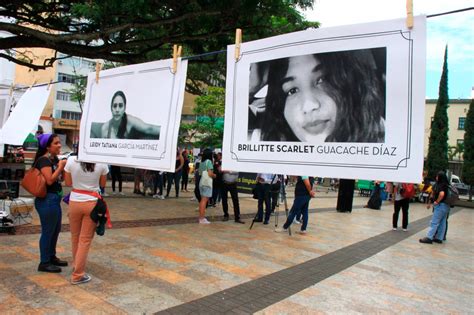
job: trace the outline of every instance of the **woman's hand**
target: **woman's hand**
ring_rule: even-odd
[[[58,163],[58,169],[60,169],[62,171],[64,168],[67,162],[67,159],[62,159],[64,160],[60,160]]]

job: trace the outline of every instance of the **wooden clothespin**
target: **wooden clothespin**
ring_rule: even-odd
[[[173,74],[177,72],[177,68],[178,58],[180,58],[182,51],[182,46],[174,45],[173,46],[173,55],[172,72]]]
[[[414,25],[413,10],[413,0],[406,0],[406,10],[407,14],[406,25],[408,29],[412,29]]]
[[[99,82],[99,76],[101,68],[101,63],[97,61],[96,64],[96,69],[95,67],[96,73],[96,80],[95,78],[97,85]]]
[[[242,38],[242,33],[241,29],[237,28],[236,30],[235,43],[235,57],[236,61],[238,61],[240,57],[240,53]]]

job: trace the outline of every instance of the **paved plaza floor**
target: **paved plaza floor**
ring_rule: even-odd
[[[197,225],[197,203],[190,201],[191,193],[183,193],[180,197],[161,200],[133,196],[126,186],[126,196],[108,198],[114,225],[104,236],[94,238],[86,269],[93,279],[89,283],[73,286],[69,282],[72,267],[66,267],[61,274],[38,273],[38,217],[34,212],[32,225],[19,227],[17,235],[0,234],[0,314],[193,314],[253,314],[384,314],[401,313],[474,314],[474,210],[466,208],[453,207],[449,220],[448,240],[442,244],[425,245],[417,241],[426,234],[431,214],[422,204],[410,203],[410,224],[407,232],[391,229],[392,204],[386,202],[380,211],[363,208],[368,198],[355,197],[353,213],[339,213],[335,211],[336,193],[321,191],[311,202],[307,236],[296,234],[299,225],[292,225],[292,235],[274,232],[275,216],[269,225],[257,223],[249,230],[257,202],[246,195],[241,198],[244,225],[230,221],[222,222],[222,207],[207,209],[212,225]],[[58,245],[58,256],[71,261],[70,235],[67,228],[67,209],[65,205],[62,231]],[[283,224],[284,212],[280,210],[279,225]]]

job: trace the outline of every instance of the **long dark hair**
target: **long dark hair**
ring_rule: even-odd
[[[48,151],[48,147],[50,146],[54,139],[55,138],[59,136],[53,132],[49,137],[49,138],[45,145],[42,145],[40,140],[39,142],[38,140],[38,148],[34,159],[34,163],[41,157],[45,155]],[[45,136],[45,134],[42,134],[42,136]]]
[[[202,163],[206,161],[206,160],[210,160],[212,163],[213,154],[212,150],[208,148],[204,150],[202,155],[202,159],[201,161]]]
[[[327,137],[326,142],[384,142],[385,133],[383,121],[385,117],[385,87],[381,71],[377,69],[372,53],[385,54],[385,48],[369,49],[316,54],[312,55],[320,62],[324,79],[328,86],[327,91],[328,95],[332,97],[337,106],[336,126],[332,134]],[[261,127],[263,141],[301,141],[295,135],[288,124],[284,116],[286,97],[282,89],[282,80],[288,71],[289,58],[271,60],[268,77],[268,92],[266,98],[266,107]]]
[[[124,139],[127,125],[127,114],[125,113],[127,100],[126,99],[124,92],[120,91],[116,91],[118,92],[115,92],[111,100],[111,110],[112,112],[113,102],[115,97],[120,96],[123,98],[124,102],[124,113],[121,120],[117,133],[117,138],[122,139]]]
[[[95,167],[95,163],[84,162],[80,162],[81,167],[84,172],[94,172]]]
[[[449,181],[447,176],[445,172],[441,171],[439,171],[436,176],[436,183],[434,187],[434,191],[437,193],[438,193],[443,190],[448,186],[449,186]]]

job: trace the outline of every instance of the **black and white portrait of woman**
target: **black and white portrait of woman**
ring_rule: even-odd
[[[271,60],[250,64],[249,101],[249,115],[248,138],[253,141],[267,141],[308,142],[312,143],[327,142],[380,143],[385,142],[385,94],[386,48],[374,48],[302,55]]]
[[[126,113],[127,99],[123,91],[116,91],[111,98],[110,109],[112,118],[104,123],[93,122],[91,129],[91,138],[122,139],[145,139],[158,140],[160,136],[160,126],[155,125],[144,122],[143,120],[139,118]]]

